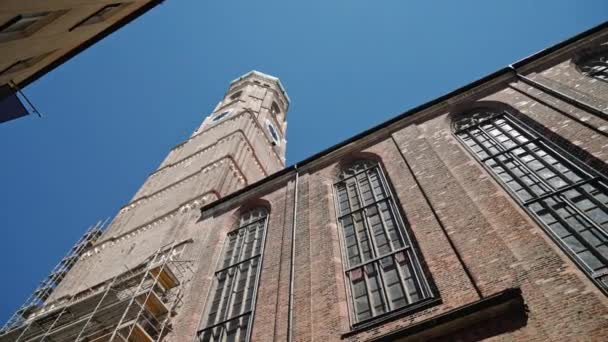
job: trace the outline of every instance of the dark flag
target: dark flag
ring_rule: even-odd
[[[27,109],[24,106],[13,89],[7,85],[2,85],[4,86],[0,86],[0,123],[12,120],[29,114]]]

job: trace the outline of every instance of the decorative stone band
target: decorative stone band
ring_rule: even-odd
[[[233,173],[240,183],[249,184],[245,176],[238,167],[234,159],[230,154],[216,161],[202,167],[200,170],[193,173],[152,193],[141,197],[124,206],[119,210],[119,214],[127,212],[141,204],[160,197],[164,194],[185,182],[194,180],[195,178],[227,163],[228,163],[230,169]]]
[[[174,152],[182,148],[189,142],[195,139],[205,133],[234,121],[235,121],[241,117],[247,115],[249,121],[254,124],[259,134],[265,137],[267,141],[269,146],[273,144],[272,143],[271,139],[265,134],[265,130],[257,120],[253,111],[251,108],[244,108],[244,110],[229,117],[213,126],[210,127],[202,131],[197,134],[192,136],[186,140],[172,148],[171,152]],[[284,160],[278,154],[274,149],[271,149],[272,153],[275,157],[277,161],[284,165]]]
[[[242,130],[239,129],[234,132],[222,137],[218,141],[191,154],[173,163],[167,165],[151,173],[148,179],[148,181],[168,171],[173,168],[181,165],[188,166],[195,158],[199,157],[203,154],[219,147],[220,144],[228,142],[235,139],[240,139],[247,144],[245,148],[248,152],[253,152],[253,147]],[[262,164],[255,154],[253,155],[254,162],[258,169],[264,176],[268,175],[267,171],[263,168]]]
[[[220,197],[216,192],[209,192],[205,194],[189,200],[183,203],[177,208],[167,213],[166,214],[117,236],[110,237],[92,246],[82,254],[80,260],[83,260],[100,253],[108,248],[122,243],[173,218],[180,214],[184,214],[188,212],[192,209],[197,209]]]

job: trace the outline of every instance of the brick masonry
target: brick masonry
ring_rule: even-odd
[[[582,52],[598,51],[608,43],[608,28],[603,28],[540,57],[517,70],[523,76],[597,110],[593,112],[518,78],[514,73],[497,75],[464,92],[460,92],[319,156],[299,167],[227,197],[222,198],[283,168],[284,143],[274,147],[263,125],[270,117],[284,134],[286,127],[284,114],[273,117],[269,109],[272,100],[279,101],[284,113],[288,103],[280,85],[254,75],[235,82],[216,112],[231,108],[240,112],[221,124],[206,120],[185,143],[173,149],[156,173],[150,176],[130,203],[119,214],[94,251],[84,257],[57,290],[56,298],[104,281],[126,267],[137,265],[163,243],[192,239],[185,253],[196,262],[193,278],[186,285],[186,297],[174,320],[174,329],[167,340],[192,341],[204,315],[215,268],[226,233],[234,226],[239,208],[264,201],[270,212],[252,334],[253,341],[287,341],[290,335],[294,341],[365,341],[383,337],[393,339],[389,334],[462,309],[513,288],[519,288],[526,307],[522,320],[509,313],[479,322],[470,321],[452,326],[449,336],[439,330],[423,340],[603,341],[608,335],[608,298],[459,142],[452,132],[453,117],[478,107],[507,110],[533,124],[550,139],[604,174],[608,155],[608,83],[582,74],[576,65]],[[356,329],[351,326],[332,187],[341,166],[357,158],[371,158],[381,163],[407,222],[436,301],[413,312]],[[200,177],[188,176],[222,160],[227,161]],[[241,89],[250,99],[231,103],[230,96]]]

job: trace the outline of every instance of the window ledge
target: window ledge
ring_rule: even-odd
[[[469,304],[459,307],[411,325],[397,329],[376,337],[372,337],[369,341],[395,341],[426,340],[448,335],[479,324],[487,320],[513,313],[517,314],[523,320],[513,323],[519,326],[524,325],[527,318],[527,310],[521,292],[520,288],[511,288]],[[350,336],[364,329],[359,329],[342,335],[342,338]],[[386,323],[386,320],[375,324]]]
[[[365,321],[355,324],[351,330],[341,335],[342,339],[349,337],[370,329],[407,316],[434,306],[442,304],[441,298],[429,298],[418,303],[407,306],[377,317],[371,318]]]

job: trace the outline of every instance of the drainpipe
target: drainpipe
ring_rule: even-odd
[[[596,108],[578,100],[564,93],[549,87],[518,73],[517,69],[513,65],[509,65],[508,68],[510,68],[518,79],[527,84],[533,87],[543,91],[562,101],[574,106],[575,107],[604,119],[608,119],[608,114]]]
[[[294,192],[293,211],[292,226],[291,239],[292,237],[291,246],[290,271],[289,297],[288,299],[288,337],[287,341],[291,342],[293,338],[293,300],[294,294],[295,262],[295,244],[296,240],[295,238],[297,219],[298,188],[299,175],[299,171],[296,164],[294,165],[295,175],[295,187]]]

